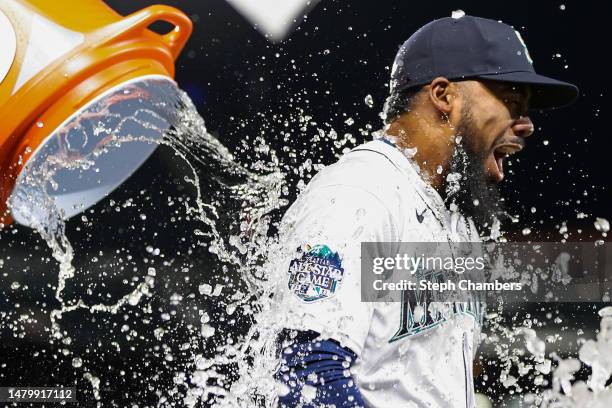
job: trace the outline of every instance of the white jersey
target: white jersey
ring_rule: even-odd
[[[479,240],[475,227],[457,212],[448,211],[438,193],[419,175],[416,164],[395,147],[382,140],[375,140],[357,147],[317,174],[287,212],[283,220],[284,227],[290,231],[283,245],[292,252],[280,264],[284,277],[279,298],[288,314],[285,326],[293,329],[318,331],[323,337],[335,339],[358,355],[359,359],[352,372],[362,395],[368,406],[381,408],[408,407],[474,407],[472,368],[475,345],[478,341],[482,308],[476,307],[451,314],[449,318],[418,325],[407,320],[410,312],[402,302],[370,303],[361,301],[360,282],[360,242],[474,242]],[[327,268],[335,272],[316,284],[300,285],[297,272],[306,262],[310,267]]]

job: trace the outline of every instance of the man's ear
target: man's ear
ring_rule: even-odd
[[[455,85],[446,78],[444,77],[437,77],[428,85],[428,95],[430,100],[433,105],[443,116],[448,117],[452,109],[453,102],[456,97],[456,92]]]

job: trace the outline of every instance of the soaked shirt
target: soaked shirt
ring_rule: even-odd
[[[461,307],[449,306],[452,312],[434,320],[429,315],[422,319],[414,319],[415,302],[396,302],[374,303],[361,301],[361,242],[478,242],[479,238],[473,223],[458,212],[448,210],[438,193],[420,176],[416,164],[391,143],[377,139],[357,147],[315,176],[284,216],[283,225],[289,234],[283,239],[286,253],[279,265],[282,277],[279,299],[285,314],[283,325],[292,329],[317,331],[322,337],[335,340],[355,353],[359,358],[350,371],[366,404],[371,407],[474,407],[472,365],[484,309],[476,303]]]

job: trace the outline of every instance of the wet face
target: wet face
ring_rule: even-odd
[[[471,135],[465,141],[468,150],[482,158],[485,174],[488,180],[495,183],[502,181],[504,177],[504,158],[516,153],[524,148],[526,138],[533,134],[534,126],[530,119],[526,114],[528,107],[530,91],[527,85],[490,81],[464,81],[461,86],[465,96],[462,108],[462,121],[469,116],[469,123],[460,123],[459,127],[469,128]]]
[[[481,230],[490,225],[494,216],[502,210],[497,184],[504,178],[503,164],[506,157],[519,151],[525,146],[525,138],[533,134],[533,124],[526,115],[528,105],[529,91],[527,87],[503,83],[467,81],[461,85],[463,94],[460,119],[455,128],[458,142],[450,164],[450,174],[458,174],[462,177],[455,184],[452,177],[446,181],[446,197],[457,204],[465,215],[470,216]]]

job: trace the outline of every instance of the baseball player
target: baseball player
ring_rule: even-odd
[[[385,128],[371,141],[358,146],[315,176],[283,218],[284,244],[288,254],[281,263],[284,278],[278,297],[287,316],[282,323],[286,328],[280,350],[282,362],[276,378],[286,385],[278,400],[281,407],[475,407],[472,366],[484,309],[480,302],[447,305],[449,313],[435,314],[413,302],[408,293],[403,302],[370,303],[360,301],[360,242],[479,242],[484,231],[491,228],[500,200],[495,186],[504,178],[504,158],[521,150],[535,129],[527,110],[565,106],[575,99],[579,91],[574,85],[536,74],[523,39],[512,27],[497,21],[464,15],[434,20],[418,30],[400,47],[393,64],[389,95],[384,110]]]

